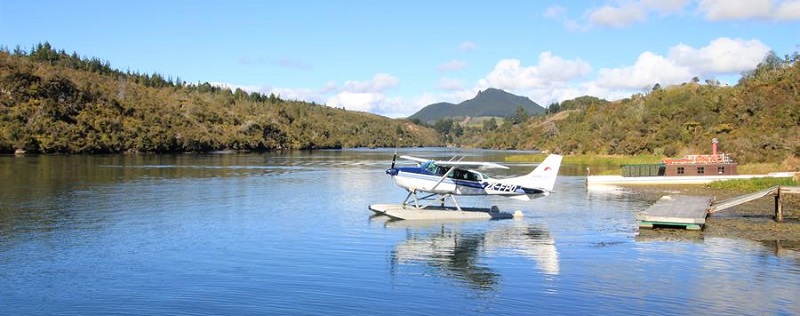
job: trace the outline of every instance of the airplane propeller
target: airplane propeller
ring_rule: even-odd
[[[391,169],[394,169],[395,167],[395,166],[397,155],[396,151],[393,156],[393,157],[391,165]]]

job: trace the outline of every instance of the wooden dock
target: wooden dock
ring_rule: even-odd
[[[693,196],[678,195],[674,196],[662,196],[656,203],[637,215],[637,219],[640,221],[639,228],[652,228],[657,226],[682,227],[688,230],[701,230],[707,216],[713,198],[705,196]]]
[[[781,197],[786,194],[800,194],[800,187],[776,186],[767,189],[714,202],[714,197],[700,196],[686,196],[682,195],[672,196],[664,196],[648,208],[636,216],[640,228],[652,228],[657,226],[682,227],[688,230],[701,230],[705,224],[705,220],[708,214],[720,211],[770,195],[775,195],[775,220],[780,223],[783,219]]]

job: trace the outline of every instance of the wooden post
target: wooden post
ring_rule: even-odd
[[[782,222],[782,217],[781,188],[779,187],[778,186],[777,193],[775,196],[775,220],[778,222]]]

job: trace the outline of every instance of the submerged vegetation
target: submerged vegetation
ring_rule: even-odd
[[[432,129],[414,124],[407,120],[390,119],[369,113],[350,111],[298,101],[285,100],[273,94],[248,93],[239,89],[233,91],[206,83],[192,84],[157,74],[143,74],[119,71],[97,58],[86,58],[53,49],[47,42],[26,52],[19,48],[0,51],[0,153],[11,153],[17,150],[42,153],[201,152],[217,150],[255,150],[334,148],[352,147],[436,146],[441,144]]]

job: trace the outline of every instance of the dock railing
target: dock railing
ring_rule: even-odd
[[[800,187],[792,186],[774,186],[767,189],[718,201],[714,201],[708,211],[709,214],[720,211],[745,203],[770,195],[775,195],[775,219],[778,223],[783,221],[783,214],[781,197],[785,194],[800,194]]]

